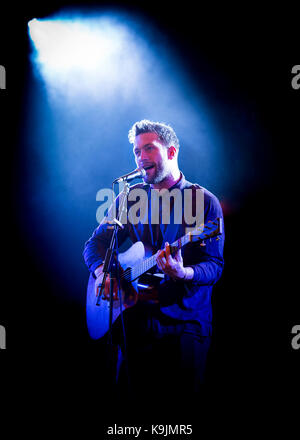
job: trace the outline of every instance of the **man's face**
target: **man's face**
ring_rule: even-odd
[[[157,134],[150,132],[138,135],[135,139],[133,151],[135,156],[135,160],[138,167],[143,167],[146,171],[146,175],[144,178],[145,183],[153,184],[161,182],[169,173],[169,161],[168,148],[161,143]]]

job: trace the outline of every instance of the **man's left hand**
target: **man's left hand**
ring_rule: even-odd
[[[180,248],[172,258],[170,251],[170,246],[167,241],[165,244],[165,249],[161,250],[157,253],[156,259],[157,265],[163,272],[175,280],[181,280],[186,279],[187,274],[187,270],[183,265],[183,261],[181,253],[181,249]]]

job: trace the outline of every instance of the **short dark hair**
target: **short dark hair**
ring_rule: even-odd
[[[129,143],[133,144],[136,136],[140,134],[151,132],[156,133],[163,144],[168,147],[172,145],[179,151],[179,141],[176,134],[174,130],[171,126],[161,122],[155,122],[145,119],[135,123],[129,131],[128,135]]]

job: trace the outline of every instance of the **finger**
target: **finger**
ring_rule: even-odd
[[[166,264],[170,265],[171,267],[174,263],[174,261],[172,255],[171,256],[170,246],[168,242],[165,243],[166,247],[165,249],[166,249],[165,253],[166,257]]]
[[[166,262],[165,258],[161,258],[157,259],[157,266],[158,266],[160,270],[164,271],[164,270],[166,266]]]
[[[165,266],[167,263],[167,261],[165,257],[163,255],[162,257],[158,257],[157,261],[159,262],[161,266]]]
[[[162,265],[160,260],[158,259],[156,260],[158,268],[161,270],[162,270]]]
[[[163,270],[166,264],[166,259],[164,255],[164,251],[159,251],[157,255],[156,260],[158,266],[160,270]]]
[[[108,274],[105,281],[105,285],[104,290],[105,296],[109,295],[110,291],[110,277]]]
[[[100,283],[101,279],[102,278],[97,278],[95,281],[95,287],[94,292],[95,290],[95,296],[97,297],[99,295],[100,291],[101,281]]]
[[[165,242],[165,253],[167,259],[170,255],[170,246],[168,242]]]
[[[156,259],[158,259],[164,264],[166,264],[166,254],[164,249],[163,249],[159,251],[158,251]]]
[[[166,264],[172,266],[174,264],[174,260],[170,252],[166,257]]]
[[[181,247],[176,253],[174,256],[174,259],[178,262],[182,262],[183,259],[182,258]]]
[[[159,250],[156,255],[156,260],[161,259],[163,256],[164,258],[165,253],[164,255],[164,250]]]
[[[113,280],[113,296],[115,300],[119,299],[119,289],[118,282],[117,280]]]

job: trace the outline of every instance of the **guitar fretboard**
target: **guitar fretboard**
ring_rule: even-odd
[[[222,234],[222,218],[218,218],[214,221],[209,221],[206,225],[202,225],[203,227],[196,228],[195,230],[186,234],[174,242],[170,246],[170,252],[173,256],[178,250],[191,241],[198,240],[204,240],[213,237],[217,235]],[[127,281],[133,281],[152,268],[156,265],[156,254],[150,257],[145,259],[141,262],[131,268],[126,270],[123,275]]]
[[[156,254],[152,256],[148,258],[147,258],[140,263],[135,266],[131,269],[131,281],[133,281],[144,273],[148,271],[153,267],[156,265]],[[170,245],[170,251],[172,255],[176,253],[177,251],[178,250],[190,241],[190,233],[189,233],[174,242]]]

